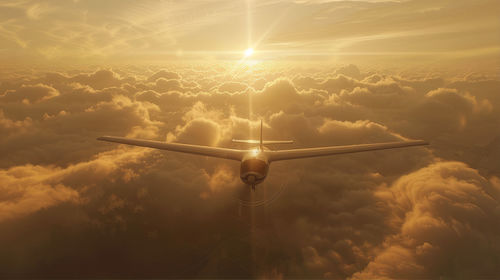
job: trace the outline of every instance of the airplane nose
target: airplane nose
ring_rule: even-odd
[[[247,178],[248,182],[252,184],[255,183],[256,179],[255,175],[249,175]]]

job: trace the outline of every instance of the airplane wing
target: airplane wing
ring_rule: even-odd
[[[244,157],[245,151],[241,150],[222,148],[205,146],[185,144],[175,143],[168,143],[164,142],[147,140],[127,138],[123,137],[106,136],[102,136],[97,138],[97,140],[113,142],[130,145],[146,147],[165,150],[187,153],[207,156],[214,157],[236,160],[240,161]]]
[[[348,153],[352,153],[368,151],[388,149],[399,148],[414,146],[428,145],[428,142],[420,140],[416,140],[414,141],[392,142],[386,143],[364,144],[357,145],[339,146],[322,147],[314,148],[294,149],[288,150],[266,151],[270,162],[274,161],[295,159],[302,158],[314,157]]]

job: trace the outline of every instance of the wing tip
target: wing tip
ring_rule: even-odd
[[[423,140],[416,140],[416,143],[418,143],[418,145],[430,145],[430,142]]]
[[[111,136],[100,136],[96,138],[96,140],[103,141],[108,141],[112,138],[114,137]]]
[[[410,146],[424,146],[429,145],[431,144],[427,141],[423,140],[405,140],[407,141],[403,141],[399,143],[407,143],[409,147]],[[395,143],[397,143],[396,141]]]

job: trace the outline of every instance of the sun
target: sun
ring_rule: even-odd
[[[245,57],[247,57],[251,56],[254,52],[253,48],[250,48],[246,49],[244,53]]]

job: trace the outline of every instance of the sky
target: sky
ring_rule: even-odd
[[[498,33],[500,6],[496,0],[387,1],[383,0],[359,1],[250,1],[162,1],[98,0],[78,1],[22,1],[5,0],[0,5],[0,51],[4,60],[14,63],[25,63],[64,64],[80,62],[110,63],[143,62],[179,60],[228,60],[240,58],[242,51],[250,47],[256,50],[254,59],[279,60],[350,60],[383,55],[410,58],[414,61],[423,59],[448,58],[483,59],[483,63],[493,59],[497,66],[500,40]]]
[[[500,273],[500,110],[500,5],[498,1],[340,1],[4,1],[0,1],[0,236],[0,278],[162,278],[363,279],[495,279]],[[271,163],[268,179],[253,192],[239,179],[239,162],[96,141],[97,136],[109,135],[232,148],[249,148],[230,140],[257,137],[262,119],[264,139],[294,139],[293,148],[400,141],[418,139],[429,141],[430,146]]]

